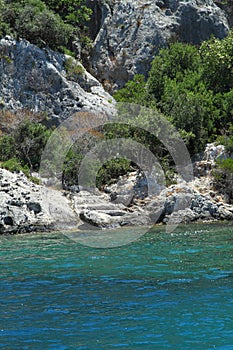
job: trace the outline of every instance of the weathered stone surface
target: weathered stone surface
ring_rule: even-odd
[[[78,216],[75,213],[71,208],[67,199],[62,192],[36,185],[32,183],[22,174],[14,174],[4,169],[0,169],[0,233],[15,233],[52,230],[73,228],[77,226],[79,222]]]
[[[214,3],[224,11],[227,17],[230,27],[232,27],[233,25],[233,2],[230,0],[224,0],[226,1],[218,0],[214,0]]]
[[[105,86],[110,91],[123,86],[127,80],[137,73],[147,74],[151,61],[160,48],[165,46],[170,41],[175,39],[190,43],[197,44],[209,38],[211,34],[222,39],[227,34],[229,27],[225,13],[211,0],[200,0],[180,1],[176,0],[164,1],[132,0],[122,1],[112,1],[105,2],[96,0],[98,10],[98,14],[95,19],[100,27],[99,32],[95,40],[93,49],[90,60],[91,71]],[[100,7],[103,12],[100,14]]]
[[[93,226],[95,226],[99,228],[104,228],[108,227],[108,228],[112,227],[113,228],[119,226],[119,224],[116,219],[109,215],[105,213],[97,211],[85,210],[80,213],[80,219],[85,222],[92,225]]]
[[[196,177],[200,177],[207,176],[212,172],[210,171],[214,168],[216,159],[221,158],[225,158],[226,156],[225,151],[225,147],[222,145],[217,145],[214,143],[210,143],[208,144],[207,144],[201,160],[195,162],[194,165],[194,174]]]
[[[161,223],[170,225],[200,221],[233,220],[233,205],[226,204],[219,193],[213,191],[210,175],[197,177],[191,182],[187,183],[178,179],[178,183],[170,186],[153,195],[140,197],[137,184],[140,179],[136,172],[121,177],[117,183],[105,188],[106,193],[100,192],[97,188],[90,192],[82,190],[78,192],[68,192],[58,191],[48,187],[39,186],[32,183],[22,174],[14,174],[4,169],[0,169],[0,233],[10,233],[51,230],[88,229],[98,229],[114,228],[122,226],[150,226],[157,223]],[[130,203],[118,203],[111,197],[114,192],[117,198],[121,200],[121,196],[131,196]],[[205,152],[205,158],[212,157],[212,152]],[[215,157],[220,155],[214,152]]]
[[[61,54],[48,49],[43,50],[25,40],[16,41],[8,36],[0,40],[0,53],[1,57],[0,76],[1,108],[9,109],[13,111],[20,109],[27,109],[36,112],[45,112],[56,125],[76,112],[83,111],[101,112],[107,115],[111,115],[114,111],[114,102],[110,95],[106,93],[100,83],[84,69],[80,62],[74,60],[72,57]]]
[[[200,194],[195,188],[195,181],[194,183],[173,185],[161,192],[160,195],[151,200],[144,208],[150,213],[150,217],[154,219],[154,223],[164,222],[165,223],[189,223],[195,221],[204,221],[227,220],[232,220],[233,216],[233,206],[221,202],[207,194]]]

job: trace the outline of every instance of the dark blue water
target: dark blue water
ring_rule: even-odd
[[[85,349],[89,350],[100,349],[177,349],[181,350],[200,349],[233,350],[233,226],[219,225],[198,225],[178,228],[175,233],[167,234],[160,228],[156,228],[138,241],[123,247],[111,249],[96,249],[83,246],[74,242],[61,234],[41,234],[0,237],[1,250],[0,255],[1,268],[0,291],[1,304],[0,311],[0,349]]]

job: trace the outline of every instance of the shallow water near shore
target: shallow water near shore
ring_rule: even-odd
[[[174,233],[167,234],[162,227],[156,227],[133,243],[112,249],[98,249],[85,246],[73,241],[61,233],[31,234],[0,237],[1,248],[0,253],[1,272],[0,287],[0,349],[78,349],[83,350],[106,349],[188,349],[210,349],[229,350],[233,349],[233,225],[203,225],[179,226]]]

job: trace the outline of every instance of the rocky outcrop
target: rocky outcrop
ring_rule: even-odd
[[[214,0],[214,3],[224,11],[227,17],[230,27],[232,27],[233,25],[233,4],[232,0]]]
[[[191,1],[167,0],[147,1],[149,0],[105,1],[96,0],[93,9],[98,9],[98,15],[94,14],[94,18],[100,28],[95,40],[90,60],[91,67],[91,71],[105,86],[109,91],[113,91],[117,88],[123,86],[131,77],[137,73],[147,74],[149,70],[150,64],[154,56],[160,48],[166,46],[169,41],[177,40],[197,44],[209,38],[211,34],[222,39],[227,34],[229,27],[226,15],[212,0],[197,0]],[[102,11],[100,15],[100,7]]]
[[[102,193],[97,190],[93,193],[85,191],[77,193],[63,192],[33,184],[22,174],[13,174],[4,169],[0,169],[0,193],[1,197],[0,208],[0,233],[17,233],[37,231],[53,231],[57,230],[68,231],[75,229],[98,229],[115,228],[123,226],[150,226],[158,223],[171,224],[187,223],[201,221],[233,220],[233,206],[223,202],[221,197],[210,191],[200,193],[200,188],[198,188],[198,182],[188,183],[183,182],[166,188],[156,195],[142,199],[132,196],[132,200],[130,204],[114,203],[111,198],[110,194]]]
[[[0,169],[0,233],[18,233],[36,231],[43,231],[63,229],[70,229],[77,226],[80,221],[73,210],[70,207],[69,202],[62,192],[46,188],[35,184],[31,182],[21,173],[18,174],[10,172],[4,169]]]
[[[159,196],[151,200],[147,206],[146,204],[146,210],[149,211],[151,219],[154,215],[158,222],[168,223],[172,224],[196,222],[199,221],[203,222],[221,220],[233,220],[233,206],[223,203],[219,197],[214,198],[209,194],[200,194],[200,192],[195,189],[194,184],[190,184],[181,183],[183,184],[173,185],[161,192]],[[156,215],[160,210],[160,216]]]
[[[210,171],[203,172],[210,164],[214,165],[214,160],[218,157],[224,155],[224,147],[208,144],[205,151],[201,171],[193,180],[188,183],[178,178],[177,183],[168,187],[155,187],[156,191],[148,196],[146,180],[140,173],[136,172],[123,176],[114,184],[105,187],[105,192],[101,192],[97,189],[77,192],[59,191],[52,188],[37,185],[29,181],[22,173],[14,174],[4,169],[0,169],[0,233],[16,233],[36,231],[59,230],[66,231],[84,229],[90,230],[116,228],[124,226],[151,226],[158,223],[172,225],[182,223],[201,222],[223,220],[233,220],[233,206],[224,202],[224,196],[214,191],[213,182]],[[196,169],[200,168],[199,164]]]
[[[36,112],[44,112],[54,124],[58,124],[63,120],[77,112],[84,111],[101,112],[110,116],[114,109],[114,102],[110,95],[105,92],[101,84],[85,70],[81,63],[69,56],[54,52],[49,49],[41,49],[25,40],[21,40],[17,41],[9,37],[5,37],[0,42],[0,87],[1,95],[0,108],[13,111],[24,109],[30,110]]]
[[[214,143],[210,143],[208,144],[207,144],[204,152],[200,160],[195,162],[194,165],[194,176],[199,177],[208,176],[213,168],[214,168],[216,159],[220,158],[226,157],[225,151],[225,147],[222,145],[217,145]]]

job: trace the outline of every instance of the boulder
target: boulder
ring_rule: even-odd
[[[119,226],[117,223],[116,219],[109,215],[98,211],[90,210],[85,210],[80,213],[80,219],[84,222],[89,224],[95,227],[102,228],[108,228],[112,227],[113,228]]]
[[[36,185],[31,182],[21,173],[12,173],[4,169],[0,169],[0,233],[16,233],[36,231],[42,231],[64,229],[68,229],[77,227],[79,220],[75,213],[71,208],[67,199],[62,192]]]

